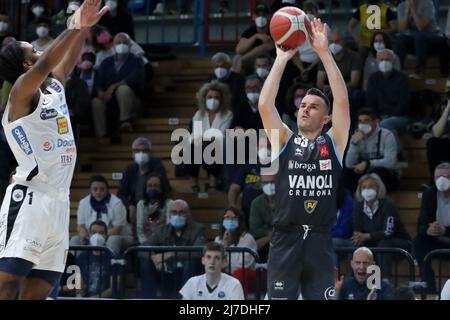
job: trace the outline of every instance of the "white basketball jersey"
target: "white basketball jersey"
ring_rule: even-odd
[[[40,92],[40,99],[37,107],[32,113],[9,123],[9,102],[3,116],[2,123],[8,143],[18,163],[16,173],[13,178],[15,182],[24,184],[36,182],[47,185],[57,190],[59,194],[68,194],[76,161],[76,147],[71,125],[68,107],[66,103],[64,88],[60,82],[53,78],[48,78],[45,90]]]
[[[221,278],[216,288],[210,293],[208,289],[206,283],[206,276],[205,274],[198,276],[193,277],[189,279],[180,291],[180,293],[184,299],[193,300],[244,300],[243,288],[240,282],[235,278],[225,273],[221,273]]]

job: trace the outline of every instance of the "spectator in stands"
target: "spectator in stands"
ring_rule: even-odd
[[[436,166],[440,163],[444,161],[450,161],[450,79],[447,79],[446,84],[446,105],[444,105],[443,109],[438,121],[433,125],[432,130],[432,137],[427,140],[427,160],[428,160],[430,176],[433,177]]]
[[[354,200],[351,192],[347,189],[345,187],[343,180],[346,177],[342,174],[338,185],[336,203],[337,201],[336,208],[338,208],[337,215],[337,220],[335,225],[331,230],[333,245],[334,248],[341,247],[352,247],[353,245],[351,239],[353,231],[352,222],[352,215]]]
[[[361,176],[367,173],[376,173],[379,175],[389,191],[396,189],[398,179],[398,175],[396,171],[398,146],[393,133],[386,129],[380,127],[378,117],[374,110],[364,108],[359,111],[358,120],[358,128],[352,136],[350,142],[345,159],[345,167],[342,174],[344,175],[345,187],[353,192],[356,188],[357,182]]]
[[[272,67],[274,60],[270,55],[266,54],[265,55],[261,55],[255,58],[254,63],[254,70],[257,76],[264,82],[268,75]]]
[[[29,5],[28,20],[26,28],[26,40],[30,42],[34,40],[36,37],[36,32],[37,24],[40,18],[43,17],[49,17],[50,13],[47,6],[46,2],[41,0],[37,0]]]
[[[90,194],[79,201],[77,213],[77,227],[78,235],[73,237],[70,241],[70,245],[83,245],[89,243],[89,226],[95,221],[99,220],[104,222],[109,229],[107,234],[106,245],[116,256],[120,255],[122,251],[124,243],[124,239],[121,235],[126,232],[126,208],[118,197],[109,192],[109,188],[107,180],[102,175],[93,175],[90,180]]]
[[[242,75],[231,70],[231,60],[228,54],[222,52],[218,52],[212,56],[211,61],[212,66],[213,70],[213,74],[208,80],[208,82],[214,81],[216,80],[227,85],[231,94],[231,110],[233,114],[238,107],[240,103],[242,98],[245,94],[244,89],[244,79]]]
[[[35,40],[31,42],[31,44],[35,50],[43,52],[44,51],[51,45],[54,40],[51,36],[50,34],[51,26],[49,18],[41,17],[40,18],[36,20],[36,30],[37,39],[35,36]]]
[[[82,54],[81,58],[81,62],[77,66],[79,73],[79,78],[83,80],[86,84],[89,92],[89,96],[92,96],[95,92],[95,87],[96,83],[95,83],[97,71],[94,68],[96,57],[95,53],[91,51],[87,51]]]
[[[203,250],[202,263],[205,270],[204,274],[190,278],[179,292],[182,296],[183,300],[244,300],[244,293],[241,283],[235,278],[221,271],[226,266],[227,258],[225,251],[224,246],[218,243],[210,242],[205,245]]]
[[[359,90],[362,76],[361,74],[362,70],[362,64],[360,56],[355,52],[344,47],[344,41],[342,37],[342,33],[339,31],[332,31],[330,35],[330,43],[329,47],[331,52],[342,75],[347,87],[349,95],[350,109],[352,116],[356,114],[357,110],[363,106],[363,92]],[[330,87],[328,84],[326,73],[322,62],[320,61],[317,75],[316,86],[322,90],[326,95],[331,96],[331,91]]]
[[[272,234],[272,217],[274,213],[275,199],[275,176],[271,175],[261,175],[261,184],[263,193],[252,201],[250,209],[250,219],[249,225],[250,232],[256,240],[259,257],[261,262],[266,262],[268,257],[269,245]]]
[[[132,144],[132,148],[134,163],[130,164],[125,170],[122,177],[117,194],[128,210],[128,218],[133,230],[133,236],[136,236],[136,206],[139,201],[145,199],[146,184],[147,178],[150,173],[156,173],[163,177],[167,182],[166,170],[160,158],[154,157],[152,154],[152,145],[151,141],[144,137],[137,137]]]
[[[111,256],[102,251],[86,251],[79,254],[76,258],[76,264],[80,267],[81,271],[83,292],[81,296],[95,298],[108,298],[112,297],[112,283]],[[92,223],[89,228],[89,244],[92,246],[97,246],[101,247],[105,246],[106,237],[108,236],[108,229],[106,223],[100,220],[97,220]]]
[[[374,110],[378,115],[380,119],[380,126],[389,130],[395,134],[398,146],[400,146],[398,135],[405,132],[410,121],[408,116],[409,114],[409,95],[408,80],[407,76],[400,71],[393,68],[394,60],[394,51],[387,49],[377,52],[377,59],[379,71],[375,72],[369,77],[368,82],[366,96],[366,106]]]
[[[433,270],[430,264],[425,265],[423,261],[426,255],[431,251],[435,249],[450,249],[450,162],[445,162],[438,165],[434,172],[434,177],[435,185],[430,188],[423,193],[420,213],[417,226],[417,236],[414,241],[415,255],[419,264],[422,280],[427,282],[428,293],[435,293],[436,289]]]
[[[441,292],[440,296],[440,300],[450,300],[450,279],[448,280],[447,280]]]
[[[269,9],[265,4],[260,4],[256,6],[255,15],[255,24],[250,27],[243,32],[239,41],[236,47],[237,63],[235,63],[234,70],[241,73],[249,74],[253,62],[256,57],[266,54],[270,54],[274,57],[275,48],[275,44],[270,35],[269,29],[270,15]]]
[[[370,45],[370,50],[368,55],[365,61],[363,73],[363,89],[367,91],[367,84],[368,80],[371,75],[379,70],[379,66],[377,58],[377,53],[384,49],[392,49],[392,40],[390,36],[386,33],[382,31],[374,31],[372,39]],[[393,69],[400,71],[401,70],[399,57],[394,53]]]
[[[415,73],[410,76],[417,78],[423,77],[426,67],[427,53],[430,52],[438,53],[441,57],[441,71],[448,75],[448,53],[445,42],[445,38],[441,35],[436,21],[435,14],[436,9],[432,0],[406,0],[398,5],[397,12],[400,35],[397,36],[395,44],[395,51],[398,55],[403,66],[407,53],[413,53],[416,57]]]
[[[192,188],[193,192],[199,192],[198,179],[201,164],[194,164],[194,155],[196,146],[200,145],[204,148],[214,139],[223,139],[225,136],[225,130],[230,127],[233,115],[230,109],[230,94],[227,86],[217,81],[204,84],[196,94],[198,111],[194,114],[192,121],[193,126],[192,135],[192,146],[193,150],[192,155],[191,164],[187,165],[187,169],[191,178]],[[208,174],[209,180],[209,184],[205,186],[205,191],[213,191],[217,190],[218,179],[221,174],[223,166],[217,163],[209,164],[203,162],[202,165]],[[201,126],[201,130],[195,128]],[[218,129],[216,130],[208,130],[210,129]],[[219,144],[220,147],[224,144]]]
[[[170,188],[167,179],[158,174],[152,173],[148,175],[146,183],[146,191],[144,195],[144,199],[139,201],[137,204],[136,215],[137,216],[136,227],[137,235],[139,243],[142,244],[148,240],[156,227],[165,224],[169,222],[169,209],[173,201],[173,200],[169,198]]]
[[[134,29],[134,23],[132,17],[127,10],[126,5],[126,1],[120,0],[108,0],[104,2],[109,8],[109,12],[100,19],[99,24],[107,28],[111,32],[112,36],[114,36],[120,33],[125,33],[129,35],[133,39],[135,38]]]
[[[261,116],[259,114],[258,107],[259,95],[262,89],[263,81],[257,75],[253,74],[245,78],[245,92],[240,102],[233,111],[233,120],[231,124],[231,128],[238,129],[253,129],[258,130],[263,128]]]
[[[237,209],[233,207],[229,207],[225,211],[222,222],[220,235],[215,238],[215,242],[220,243],[226,248],[231,247],[247,248],[257,252],[257,245],[255,239],[250,233],[246,231],[245,220],[243,214]],[[254,257],[249,253],[235,252],[229,254],[229,264],[226,269],[231,274],[240,281],[244,289],[245,297],[249,293],[250,286],[254,284],[256,273],[255,269],[256,263]]]
[[[286,96],[285,106],[284,110],[286,111],[282,115],[282,119],[285,124],[289,127],[292,132],[298,133],[297,119],[297,115],[301,104],[301,102],[305,95],[309,87],[301,83],[295,83],[288,88]]]
[[[377,174],[372,173],[363,176],[359,179],[358,186],[355,195],[356,202],[354,203],[352,217],[353,232],[352,241],[355,246],[381,247],[384,248],[400,248],[411,252],[412,245],[411,238],[400,219],[397,207],[394,202],[390,198],[386,196],[386,189],[383,182]],[[378,259],[381,266],[382,276],[390,279],[392,267],[392,259],[391,254],[384,254]]]
[[[165,285],[160,288],[163,298],[167,298],[172,297],[191,276],[196,275],[200,273],[200,264],[197,260],[200,256],[187,252],[153,252],[150,259],[148,255],[140,256],[140,269],[142,297],[147,298],[156,298],[159,283]],[[205,242],[205,226],[192,220],[189,206],[184,200],[178,199],[173,201],[170,207],[170,223],[158,226],[144,245],[155,246],[202,246]],[[177,283],[176,289],[172,286]]]
[[[335,290],[335,297],[339,300],[390,300],[392,296],[394,289],[392,285],[387,280],[383,279],[381,283],[381,288],[373,288],[369,289],[367,281],[370,275],[367,271],[367,268],[375,264],[374,258],[371,250],[366,247],[360,247],[354,251],[351,263],[352,272],[350,276],[342,277],[336,281]]]
[[[114,37],[115,55],[104,60],[98,70],[97,87],[97,92],[92,104],[93,118],[97,137],[105,137],[107,133],[107,115],[111,116],[111,108],[118,107],[119,111],[120,131],[132,131],[131,119],[139,113],[141,103],[139,97],[143,91],[145,75],[144,68],[142,60],[130,52],[130,39],[127,34],[119,33]],[[111,137],[116,137],[115,118],[109,121]]]
[[[360,5],[355,11],[348,25],[348,31],[353,37],[353,38],[358,45],[359,52],[362,60],[365,60],[371,48],[371,40],[376,30],[382,30],[392,35],[397,29],[397,19],[396,15],[390,7],[390,5],[384,1],[372,0]],[[380,10],[378,18],[380,19],[380,25],[376,25],[372,19],[373,11],[368,9],[369,7],[374,5],[378,6],[379,10]],[[356,31],[359,25],[359,32]]]
[[[0,12],[0,45],[1,43],[3,48],[3,42],[5,38],[10,37],[15,37],[13,33],[11,32],[12,28],[11,28],[9,16],[7,12],[1,11]]]

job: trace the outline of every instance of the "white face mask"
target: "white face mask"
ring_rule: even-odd
[[[339,54],[343,49],[343,46],[339,44],[333,43],[332,42],[329,46],[329,48],[332,54],[335,55]]]
[[[365,189],[361,191],[361,195],[365,201],[369,202],[374,200],[376,198],[377,194],[377,192],[373,189]]]
[[[358,129],[362,132],[367,135],[367,134],[371,132],[372,128],[369,124],[367,124],[359,123],[358,125]]]
[[[149,160],[149,154],[142,152],[138,152],[134,154],[134,158],[135,162],[139,165],[143,165],[147,163]]]
[[[262,189],[265,195],[266,194],[268,196],[273,196],[275,193],[275,184],[273,183],[268,183],[263,185]]]
[[[1,21],[0,22],[0,32],[4,32],[8,30],[9,24],[7,22]]]
[[[386,73],[392,71],[393,66],[391,62],[389,61],[382,61],[378,63],[378,67],[381,72]]]
[[[46,27],[41,26],[36,28],[36,33],[39,38],[42,38],[48,36],[49,32],[49,29]]]
[[[106,3],[105,3],[109,8],[111,11],[115,11],[117,8],[117,1],[115,1],[109,0],[111,1],[106,1]]]
[[[374,42],[373,46],[376,51],[378,52],[384,49],[385,49],[385,44],[381,42]]]
[[[267,24],[267,20],[266,18],[262,16],[258,16],[257,18],[256,16],[255,23],[258,28],[264,28]]]
[[[117,54],[121,55],[129,53],[129,46],[126,44],[119,44],[115,46],[115,50]]]
[[[90,245],[93,246],[104,246],[106,242],[106,241],[105,237],[98,233],[96,233],[90,236]]]
[[[44,8],[40,6],[37,6],[32,9],[33,14],[37,17],[39,17],[43,14],[44,10]]]
[[[82,70],[88,70],[92,69],[93,65],[93,62],[88,60],[84,60],[83,62],[78,65],[78,68]]]
[[[262,148],[258,150],[258,156],[259,160],[262,164],[266,164],[270,163],[271,159],[271,151],[267,148]]]
[[[215,68],[214,71],[215,76],[219,79],[221,79],[227,76],[228,74],[228,69],[219,67],[217,68]]]
[[[215,111],[219,108],[220,102],[218,99],[213,98],[209,98],[208,100],[207,98],[206,105],[207,109],[211,111]]]
[[[261,93],[255,93],[249,92],[251,93],[247,93],[247,98],[250,102],[254,104],[258,102],[260,94]]]
[[[445,177],[441,176],[435,182],[436,186],[439,191],[444,192],[448,191],[450,188],[450,179],[449,179]]]
[[[256,68],[256,74],[257,74],[259,78],[265,79],[268,75],[269,74],[269,70],[265,68]]]

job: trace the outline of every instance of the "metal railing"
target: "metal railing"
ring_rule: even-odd
[[[450,266],[450,249],[435,249],[426,255],[423,261],[423,265],[426,266],[428,263],[432,268],[433,266],[432,262],[435,260],[438,260],[438,269],[437,276],[438,282],[437,289],[440,299],[440,296],[442,289],[441,285],[444,279],[450,278],[450,268],[445,269],[446,273],[444,274],[443,264],[444,260]],[[421,298],[424,299],[425,295],[424,293]],[[436,278],[436,273],[435,276]]]

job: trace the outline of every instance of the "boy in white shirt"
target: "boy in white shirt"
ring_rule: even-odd
[[[244,295],[241,283],[235,278],[222,272],[222,270],[226,264],[226,259],[225,250],[222,244],[211,242],[206,244],[203,250],[202,263],[205,268],[205,272],[203,275],[191,277],[179,292],[182,296],[184,300],[244,300]]]

